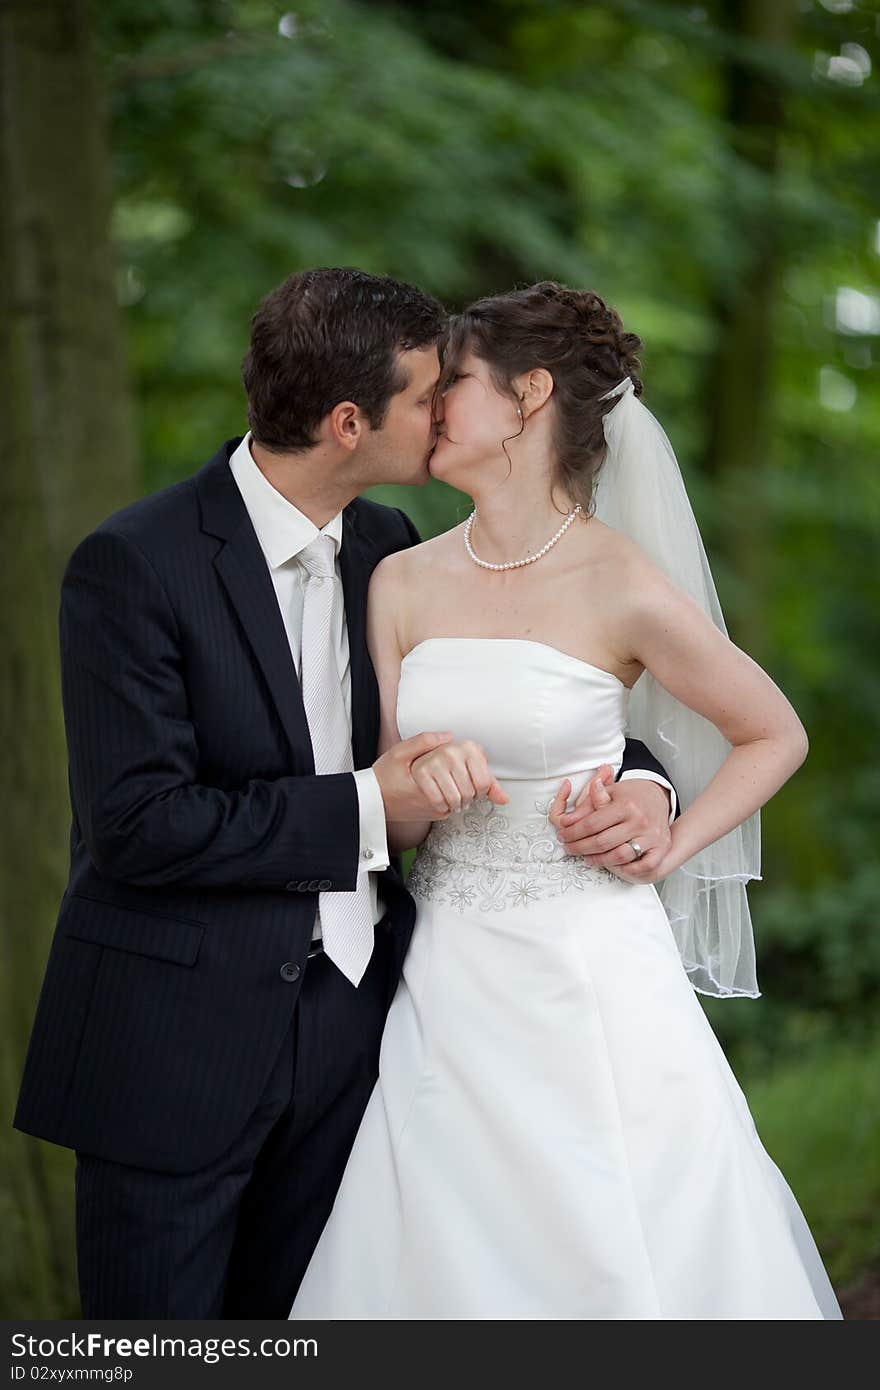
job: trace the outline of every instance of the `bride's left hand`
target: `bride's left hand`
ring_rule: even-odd
[[[668,823],[669,809],[667,793],[654,782],[635,779],[614,783],[613,768],[604,764],[580,792],[572,812],[565,810],[572,785],[567,778],[561,785],[548,815],[567,853],[580,855],[591,865],[605,867],[623,880],[637,885],[660,881],[670,870],[664,866],[671,848],[671,831]],[[638,859],[634,857],[631,840],[645,851]]]

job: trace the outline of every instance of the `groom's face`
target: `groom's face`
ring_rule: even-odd
[[[400,351],[397,363],[407,384],[392,397],[383,425],[380,429],[368,432],[362,446],[363,452],[361,460],[368,479],[363,486],[387,483],[422,485],[429,480],[428,464],[436,438],[436,428],[432,410],[439,373],[439,361],[437,349],[433,347]]]

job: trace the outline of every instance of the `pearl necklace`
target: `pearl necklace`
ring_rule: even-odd
[[[502,563],[495,563],[484,561],[477,556],[472,546],[470,537],[476,514],[476,508],[465,523],[463,535],[465,547],[469,556],[478,566],[495,571],[504,571],[534,563],[544,556],[560,539],[582,509],[578,503],[551,539],[536,553],[523,559]]]

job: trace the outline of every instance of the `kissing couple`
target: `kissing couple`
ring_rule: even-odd
[[[347,268],[295,273],[258,307],[243,368],[249,427],[192,476],[113,515],[77,546],[63,578],[60,633],[72,811],[71,864],[26,1059],[15,1125],[76,1152],[76,1230],[84,1318],[507,1319],[840,1319],[841,1312],[802,1212],[757,1134],[745,1099],[695,995],[758,996],[746,881],[759,875],[758,810],[802,763],[808,744],[797,715],[770,677],[728,639],[705,554],[670,441],[642,400],[638,339],[599,295],[550,282],[482,299],[454,318],[420,288]],[[378,483],[423,485],[433,475],[474,499],[468,520],[424,544],[405,513],[358,495]],[[406,883],[399,854],[418,849]]]

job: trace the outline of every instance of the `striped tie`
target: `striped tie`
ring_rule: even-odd
[[[297,557],[308,573],[303,610],[301,661],[301,686],[317,775],[354,770],[350,730],[334,648],[334,634],[343,605],[342,587],[335,568],[335,545],[332,537],[320,534]],[[359,873],[357,890],[350,892],[321,892],[317,900],[325,953],[353,984],[357,987],[368,965],[374,945],[374,925],[368,875]]]

